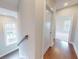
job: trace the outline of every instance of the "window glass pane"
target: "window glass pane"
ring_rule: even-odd
[[[8,23],[10,24],[5,24],[5,30],[6,42],[7,45],[13,44],[17,42],[17,33],[16,24],[12,23]]]

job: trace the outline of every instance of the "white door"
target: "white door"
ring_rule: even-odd
[[[43,52],[44,50],[43,55],[51,45],[51,21],[52,17],[50,16],[52,16],[51,11],[50,13],[47,9],[44,21],[44,23],[43,27],[44,25],[43,30],[43,38],[44,42],[43,40],[44,46],[43,45],[44,49]]]

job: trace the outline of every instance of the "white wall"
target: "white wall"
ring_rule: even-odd
[[[74,43],[73,44],[76,51],[77,57],[78,55],[78,25],[76,23],[75,31],[73,32],[74,34],[73,39]]]
[[[48,2],[46,2],[49,7],[49,8],[53,8],[54,11],[56,8],[56,1],[54,0],[45,0]]]
[[[21,0],[19,6],[19,18],[21,22],[20,21],[21,29],[21,38],[23,38],[25,34],[26,36],[28,33],[29,37],[28,40],[26,40],[19,46],[20,50],[20,55],[22,53],[24,57],[24,54],[26,58],[24,59],[41,59],[42,57],[42,30],[43,26],[44,12],[44,8],[45,4],[44,6],[45,0]]]
[[[19,4],[19,16],[21,28],[21,34],[20,38],[22,39],[25,35],[29,35],[29,39],[24,41],[19,47],[19,51],[20,57],[23,57],[25,59],[35,59],[35,17],[34,19],[35,15],[34,13],[36,12],[34,11],[35,7],[34,2],[36,1],[30,0],[21,0]]]
[[[77,50],[75,51],[79,52],[78,51],[77,47],[78,48],[77,44],[78,46],[78,42],[77,35],[76,36],[75,35],[74,32],[75,34],[75,30],[78,19],[78,7],[79,6],[75,5],[67,8],[62,9],[58,11],[57,12],[56,16],[69,16],[73,17],[73,22],[72,26],[74,26],[72,28],[70,41],[74,43],[74,47],[75,46]],[[74,36],[77,38],[75,39],[74,40]]]
[[[35,50],[36,54],[36,59],[41,59],[41,55],[42,57],[42,59],[43,59],[42,50],[43,38],[43,21],[45,18],[44,14],[45,16],[46,5],[46,0],[39,0],[41,1],[37,0],[36,1],[35,6],[36,6],[35,10],[36,14],[35,13],[36,17],[35,16],[36,20],[36,42],[35,40],[36,44],[36,52]]]
[[[52,24],[51,28],[52,27],[51,31],[52,31],[51,38],[52,42],[51,40],[51,46],[55,45],[54,44],[54,42],[56,31],[56,9],[54,5],[54,8],[52,16]]]

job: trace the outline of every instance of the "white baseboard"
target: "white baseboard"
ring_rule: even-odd
[[[54,42],[51,42],[53,43],[49,46],[52,47],[54,46]]]
[[[74,43],[72,42],[68,42],[71,44],[72,44],[77,56],[78,56],[78,52],[76,47]]]

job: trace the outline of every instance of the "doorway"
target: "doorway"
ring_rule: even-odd
[[[45,18],[43,22],[43,56],[45,54],[48,49],[51,45],[51,29],[52,17],[52,12],[51,14],[50,10],[46,9],[45,16]]]
[[[59,16],[57,17],[56,18],[56,33],[55,37],[56,39],[68,42],[70,37],[71,30],[72,24],[72,17],[68,16]]]

